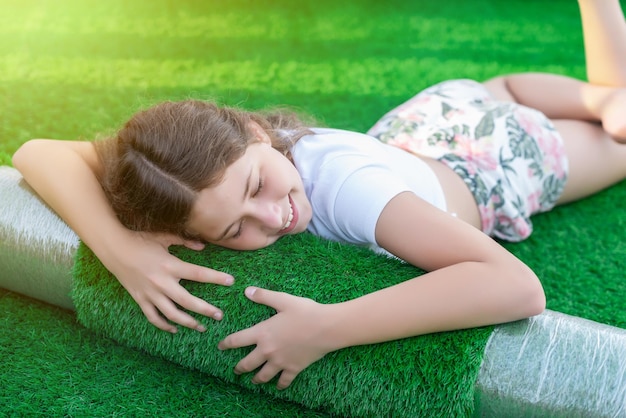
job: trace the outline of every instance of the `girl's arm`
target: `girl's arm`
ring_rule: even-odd
[[[323,305],[307,299],[256,288],[247,289],[246,294],[253,301],[273,307],[278,312],[273,317],[250,328],[231,335],[219,343],[220,350],[256,344],[256,348],[235,366],[236,373],[251,371],[263,366],[253,379],[256,383],[266,382],[281,372],[278,388],[287,387],[300,371],[329,352],[349,346],[375,343],[435,332],[467,328],[511,321],[538,314],[544,310],[545,299],[541,285],[533,272],[520,261],[482,232],[436,208],[409,192],[398,195],[390,201],[381,214],[376,227],[377,242],[390,252],[410,263],[430,271],[426,274],[385,289],[343,303]]]
[[[13,157],[13,166],[19,170],[30,185],[94,252],[106,268],[114,274],[139,305],[150,322],[165,331],[176,332],[176,327],[164,319],[161,314],[172,322],[202,331],[204,327],[191,316],[177,308],[175,303],[187,309],[220,320],[222,312],[201,299],[190,295],[179,283],[180,278],[218,284],[230,284],[233,278],[226,274],[184,262],[168,253],[169,245],[186,245],[199,250],[202,246],[197,243],[185,242],[179,238],[163,234],[149,234],[130,231],[121,224],[112,210],[97,179],[103,169],[92,142],[46,140],[31,140],[20,147]]]
[[[527,266],[481,231],[446,213],[436,209],[411,193],[402,193],[389,202],[378,220],[376,234],[379,245],[408,262],[431,272],[422,276],[342,304],[335,308],[339,314],[340,323],[335,322],[332,339],[339,342],[339,346],[366,344],[435,332],[467,328],[512,321],[539,314],[545,309],[545,298],[542,287],[537,277]]]

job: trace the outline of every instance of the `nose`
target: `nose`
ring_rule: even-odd
[[[280,229],[283,225],[283,221],[282,210],[278,202],[269,200],[259,202],[257,209],[257,218],[261,223],[263,225],[271,229]]]

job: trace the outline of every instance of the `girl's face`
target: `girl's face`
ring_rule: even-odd
[[[312,213],[311,205],[306,196],[301,178],[294,165],[284,156],[273,148],[267,134],[257,125],[252,122],[252,128],[258,141],[249,145],[244,155],[227,168],[222,182],[216,186],[202,190],[193,206],[188,224],[188,231],[210,243],[237,250],[253,250],[268,246],[284,235],[304,232],[311,219]]]

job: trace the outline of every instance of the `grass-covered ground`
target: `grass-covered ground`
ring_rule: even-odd
[[[0,164],[10,164],[10,155],[29,138],[91,139],[111,132],[136,110],[161,100],[193,97],[252,108],[287,104],[309,113],[328,126],[365,131],[383,113],[424,87],[445,79],[466,77],[482,80],[504,72],[547,71],[584,78],[584,60],[577,5],[575,0],[495,0],[347,1],[233,0],[229,1],[113,0],[94,2],[74,0],[0,0]],[[323,415],[247,392],[95,336],[78,325],[73,314],[0,290],[0,359],[0,415],[15,416],[314,416]],[[624,313],[623,249],[620,237],[624,224],[619,210],[623,184],[595,198],[537,217],[535,235],[526,243],[508,247],[535,268],[545,285],[549,308],[626,328]]]

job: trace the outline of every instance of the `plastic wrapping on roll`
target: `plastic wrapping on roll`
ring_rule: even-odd
[[[2,166],[0,170],[0,287],[36,298],[64,308],[74,309],[71,297],[72,281],[71,271],[78,246],[78,237],[32,190],[25,182],[18,171],[10,167]]]
[[[544,314],[525,320],[496,327],[487,344],[476,387],[476,415],[484,417],[557,417],[569,418],[626,417],[626,330],[547,310]]]

